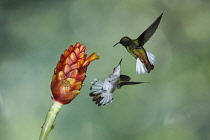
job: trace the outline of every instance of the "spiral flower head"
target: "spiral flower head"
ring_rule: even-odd
[[[83,81],[85,80],[87,67],[92,61],[99,58],[96,53],[91,54],[88,58],[86,54],[85,53],[86,47],[80,43],[76,43],[75,46],[70,45],[68,49],[63,52],[65,53],[61,55],[60,60],[57,64],[56,68],[54,70],[54,74],[52,78],[51,86],[51,90],[53,95],[54,100],[61,103],[62,104],[67,104],[71,102],[80,92],[80,90],[83,85]]]

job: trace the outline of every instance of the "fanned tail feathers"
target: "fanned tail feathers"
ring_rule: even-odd
[[[112,102],[113,98],[113,94],[112,93],[108,93],[107,91],[103,89],[103,82],[102,82],[99,80],[95,78],[93,83],[92,81],[91,84],[92,82],[92,87],[91,85],[90,90],[96,90],[92,92],[88,95],[93,97],[92,101],[94,101],[99,106],[103,105],[103,106],[107,105],[107,104]]]
[[[139,74],[146,74],[144,73],[149,72],[146,67],[141,61],[139,58],[137,58],[136,63],[136,73]],[[147,54],[148,59],[152,66],[152,70],[153,69],[155,61],[155,57],[152,53],[146,52]]]
[[[149,60],[152,65],[156,64],[155,63],[155,55],[151,54],[153,53],[146,52]]]
[[[141,59],[137,58],[136,63],[136,73],[139,74],[144,74],[148,71],[147,70],[145,66],[140,60]]]

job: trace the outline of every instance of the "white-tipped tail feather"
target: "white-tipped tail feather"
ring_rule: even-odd
[[[90,90],[97,90],[91,93],[95,94],[93,95],[97,95],[101,93],[103,88],[103,82],[102,82],[99,80],[95,78],[94,77],[94,82],[91,82],[92,86],[91,85]]]
[[[153,53],[146,52],[148,57],[148,59],[153,66],[155,63],[155,55],[151,54]]]
[[[139,74],[145,74],[147,71],[146,67],[144,65],[140,60],[141,59],[137,58],[136,63],[136,73]]]
[[[141,59],[137,58],[136,63],[136,73],[139,74],[145,74],[147,71],[148,73],[148,71],[145,66],[140,60]],[[153,53],[146,52],[148,57],[149,62],[153,65],[155,64],[155,55],[151,54]]]
[[[101,86],[103,86],[103,82],[95,78],[94,77],[94,82],[91,82],[92,85]]]

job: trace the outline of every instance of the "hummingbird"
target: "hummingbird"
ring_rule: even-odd
[[[121,38],[120,42],[116,43],[113,47],[114,47],[118,44],[122,44],[133,57],[136,58],[136,72],[137,74],[141,74],[150,73],[150,71],[154,69],[155,57],[152,53],[147,52],[143,47],[144,45],[151,37],[155,32],[158,27],[159,24],[161,20],[163,13],[145,30],[137,39],[132,39],[126,36],[122,38]]]
[[[129,76],[125,75],[121,75],[121,65],[122,59],[121,59],[118,65],[113,69],[113,73],[111,74],[106,78],[105,78],[104,82],[103,82],[98,79],[94,78],[94,82],[91,82],[92,86],[91,85],[90,90],[96,90],[92,92],[88,95],[93,97],[92,101],[93,101],[100,106],[104,106],[112,102],[113,100],[113,93],[117,87],[118,89],[125,85],[132,85],[144,83],[146,82],[130,82],[131,78]]]

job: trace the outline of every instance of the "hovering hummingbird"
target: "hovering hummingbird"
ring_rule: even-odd
[[[121,38],[120,42],[116,43],[113,47],[117,45],[117,44],[121,44],[126,48],[129,53],[137,59],[136,64],[136,72],[137,74],[141,74],[150,73],[150,71],[154,69],[155,57],[152,53],[146,52],[146,51],[143,47],[143,46],[151,37],[155,32],[158,27],[159,24],[162,17],[163,13],[145,30],[137,39],[132,39],[126,36],[122,38]]]
[[[113,93],[117,87],[118,89],[120,88],[124,85],[132,85],[144,83],[146,82],[129,82],[131,78],[129,76],[125,75],[121,75],[121,70],[120,66],[122,61],[122,59],[121,59],[117,67],[114,68],[113,73],[108,76],[105,80],[104,83],[101,81],[95,78],[94,77],[94,82],[90,82],[92,83],[92,87],[91,85],[90,90],[96,90],[92,92],[88,95],[93,96],[92,102],[93,100],[99,106],[104,105],[102,106],[109,104],[107,103],[111,103],[113,99]]]

